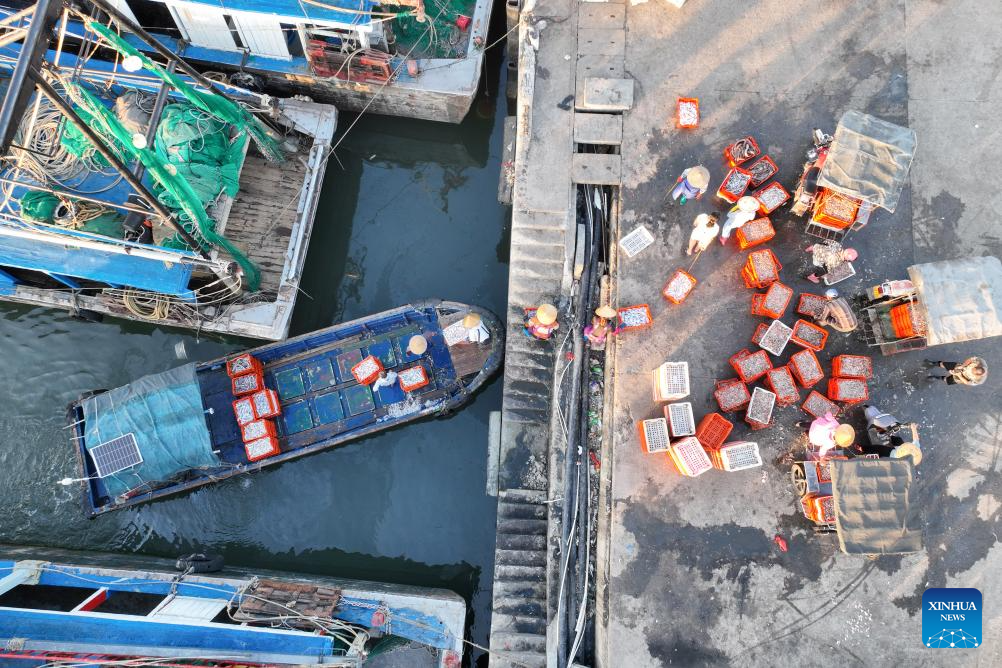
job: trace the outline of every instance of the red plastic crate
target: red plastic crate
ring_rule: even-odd
[[[653,318],[648,304],[638,304],[636,305],[622,307],[617,310],[619,327],[620,331],[645,329],[651,326],[653,322]]]
[[[827,330],[819,326],[802,319],[798,319],[793,328],[793,332],[790,340],[801,347],[816,351],[822,350],[825,346],[828,335]]]
[[[253,394],[249,397],[252,403],[254,411],[255,419],[260,419],[276,417],[281,414],[281,406],[279,398],[275,390],[265,389]]]
[[[825,297],[809,293],[802,293],[799,298],[798,305],[796,311],[799,314],[808,316],[815,319],[819,317],[827,301]]]
[[[802,410],[815,418],[821,417],[828,413],[837,416],[841,411],[841,407],[820,393],[813,389],[801,405]]]
[[[752,314],[776,319],[782,318],[794,293],[792,289],[778,281],[771,283],[756,306],[754,299]]]
[[[697,426],[696,433],[696,437],[706,450],[717,450],[726,440],[733,428],[733,423],[725,418],[719,413],[710,413],[703,417]]]
[[[788,365],[791,371],[801,386],[807,389],[811,388],[824,377],[824,372],[813,350],[808,349],[804,349],[790,356]]]
[[[662,291],[662,296],[669,301],[677,305],[684,301],[694,288],[698,280],[682,268],[678,268],[672,275],[666,283]]]
[[[813,212],[812,221],[836,229],[844,229],[850,227],[856,219],[862,201],[822,187]]]
[[[872,365],[872,360],[870,357],[861,355],[839,355],[834,358],[832,364],[832,375],[836,377],[869,379],[873,376]]]
[[[406,392],[410,392],[428,385],[430,381],[427,372],[421,364],[398,372],[398,381],[402,390]]]
[[[246,455],[249,461],[254,462],[279,454],[280,450],[277,438],[273,436],[267,436],[244,444]]]
[[[718,382],[715,390],[714,395],[719,407],[722,412],[731,412],[746,407],[751,397],[746,385],[739,379],[732,379]]]
[[[679,128],[690,129],[698,127],[700,116],[698,98],[683,98],[681,97],[677,99],[676,112],[677,125]]]
[[[260,438],[277,436],[276,430],[273,420],[262,419],[250,422],[241,426],[241,432],[242,440],[246,443]]]
[[[384,369],[380,359],[372,355],[368,355],[351,368],[351,372],[359,384],[368,385],[375,382]]]
[[[773,252],[769,249],[762,249],[750,252],[742,269],[741,274],[746,286],[750,288],[764,288],[778,280],[782,266]]]
[[[777,182],[773,182],[752,194],[760,203],[759,211],[763,215],[767,216],[774,212],[780,206],[790,199],[790,195],[781,184]]]
[[[742,138],[751,143],[752,152],[744,157],[734,155],[733,150],[735,145],[742,140],[738,140],[727,146],[724,150],[724,158],[730,168],[753,159],[760,155],[761,151],[755,139],[751,136]]]
[[[829,380],[827,395],[829,399],[848,404],[853,404],[865,401],[869,398],[867,385],[865,380],[856,378],[833,378]]]
[[[754,316],[764,316],[765,314],[761,312],[761,306],[765,299],[765,294],[761,293],[754,293],[751,297],[750,313]]]
[[[747,223],[738,229],[735,233],[739,249],[743,250],[766,243],[775,237],[776,232],[768,217],[760,217]]]
[[[772,362],[765,350],[758,351],[745,355],[733,361],[732,366],[736,371],[741,380],[745,383],[751,383],[765,375],[772,366]]]
[[[749,164],[747,168],[752,174],[751,187],[757,187],[764,183],[774,176],[778,171],[778,167],[768,155],[764,155],[753,163]]]
[[[725,176],[716,194],[719,197],[732,204],[734,204],[747,190],[751,179],[751,175],[748,171],[738,167],[733,167]]]
[[[234,396],[241,396],[255,392],[264,389],[264,384],[263,375],[259,373],[246,373],[235,377],[231,377],[231,391]]]
[[[263,369],[261,363],[249,353],[244,353],[228,360],[226,364],[228,377],[233,378],[247,374],[254,373],[263,374]]]
[[[756,329],[751,338],[751,342],[756,345],[759,345],[762,338],[766,332],[769,328],[769,324],[765,323],[759,323]],[[755,294],[753,297],[753,312],[754,310],[754,299],[756,296],[761,297],[761,295]]]
[[[766,375],[764,383],[776,396],[776,403],[781,406],[785,406],[790,405],[799,401],[800,395],[793,376],[787,365],[771,369]]]

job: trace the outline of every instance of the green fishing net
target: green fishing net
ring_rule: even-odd
[[[55,212],[60,203],[60,199],[50,193],[39,191],[29,191],[20,198],[20,207],[22,216],[31,221],[40,223],[51,224],[54,220],[55,216]]]

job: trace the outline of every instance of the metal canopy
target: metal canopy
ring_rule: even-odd
[[[983,256],[909,266],[908,273],[918,296],[916,307],[926,323],[928,346],[982,339],[1002,335],[1002,263],[997,257]]]
[[[906,181],[916,146],[916,136],[912,130],[857,111],[847,111],[838,124],[830,150],[818,178],[818,185],[893,212],[897,205],[900,193]]]
[[[900,554],[916,552],[922,549],[921,532],[909,528],[910,489],[914,476],[913,464],[907,459],[858,459],[834,460],[830,463],[836,527],[841,549],[847,554]]]

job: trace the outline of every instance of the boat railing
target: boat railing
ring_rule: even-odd
[[[306,51],[307,60],[314,74],[319,77],[330,78],[363,83],[385,83],[392,77],[391,54],[377,50],[360,48],[348,52],[323,40],[309,39]]]

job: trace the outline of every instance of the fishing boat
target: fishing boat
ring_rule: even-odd
[[[219,573],[173,572],[158,560],[142,557],[21,548],[0,548],[0,659],[34,660],[36,665],[59,665],[254,666],[335,666],[355,668],[366,665],[368,658],[399,651],[409,667],[458,668],[462,660],[466,611],[464,599],[447,590],[312,576],[299,576],[227,567]]]
[[[116,30],[97,23],[83,40],[68,35],[69,19],[80,10],[51,1],[48,17],[26,10],[0,26],[0,274],[0,300],[65,309],[90,321],[107,316],[277,341],[288,334],[337,118],[336,108],[300,99],[279,99],[206,78],[181,58],[157,44],[149,57],[126,43]]]
[[[395,0],[386,3],[367,0],[95,0],[90,4],[121,22],[123,38],[140,50],[152,52],[147,35],[205,71],[214,71],[230,82],[283,96],[303,94],[346,110],[458,123],[467,115],[479,86],[493,0]],[[89,29],[83,19],[70,23],[68,34],[83,37]]]
[[[441,415],[458,409],[500,366],[503,352],[503,326],[490,311],[453,302],[439,301],[409,305],[226,357],[147,376],[114,390],[91,392],[69,405],[68,418],[81,475],[61,482],[82,484],[85,512],[92,516],[150,501],[325,450],[364,436],[428,416]]]

